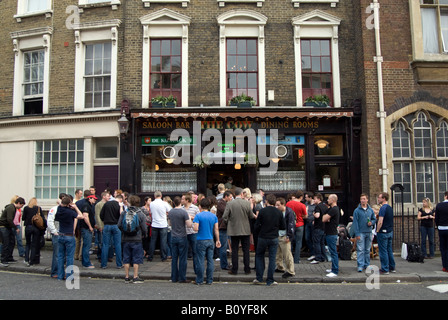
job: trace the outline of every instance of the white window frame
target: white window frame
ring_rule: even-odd
[[[188,31],[191,19],[187,16],[178,13],[169,9],[165,8],[141,17],[140,21],[143,27],[143,39],[142,43],[143,47],[142,76],[142,108],[149,108],[150,86],[150,44],[152,38],[177,38],[182,40],[181,58],[182,72],[181,82],[182,100],[182,107],[188,107],[188,64],[189,40]]]
[[[74,25],[75,35],[75,81],[74,112],[104,110],[115,109],[117,106],[117,72],[118,50],[118,28],[121,23],[121,21],[117,19],[112,20],[91,22]],[[85,84],[84,80],[85,66],[85,52],[86,44],[91,44],[106,41],[111,41],[112,45],[111,60],[111,79],[110,102],[110,107],[94,108],[85,108]]]
[[[266,107],[266,85],[265,80],[266,76],[265,65],[265,37],[264,28],[267,22],[268,18],[260,13],[250,10],[238,9],[236,10],[231,10],[222,14],[217,17],[218,24],[220,29],[220,41],[219,48],[220,64],[219,68],[220,72],[220,106],[223,107],[227,105],[226,92],[226,78],[227,74],[226,65],[226,60],[227,56],[226,49],[226,42],[227,38],[257,38],[258,48],[258,103],[259,107]]]
[[[414,61],[431,61],[435,62],[440,61],[448,61],[448,56],[447,51],[443,52],[435,53],[425,53],[424,49],[423,38],[422,16],[421,11],[421,7],[422,5],[420,0],[409,0],[410,15],[411,25],[411,30],[413,53],[413,57]],[[441,30],[439,30],[438,36],[439,38]],[[437,5],[433,5],[434,8],[439,6]],[[426,7],[431,7],[431,4]],[[444,49],[447,50],[447,48]]]
[[[27,17],[33,16],[44,15],[48,18],[49,16],[50,18],[53,13],[52,6],[52,1],[50,0],[43,0],[41,1],[46,1],[46,8],[42,10],[36,11],[29,11],[27,10],[28,2],[30,0],[18,0],[17,3],[17,14],[13,16],[15,18],[17,22],[21,22],[21,19]]]
[[[296,90],[296,103],[297,107],[303,107],[304,98],[302,91],[302,76],[301,53],[301,39],[330,39],[330,44],[332,60],[332,76],[333,98],[333,107],[337,108],[341,108],[340,70],[339,61],[338,30],[341,20],[334,16],[320,10],[315,10],[293,18],[292,23],[294,30],[294,42],[295,64]]]
[[[50,58],[51,36],[53,31],[51,27],[46,27],[14,32],[10,34],[13,41],[13,50],[15,54],[14,71],[13,102],[13,116],[20,116],[24,114],[24,93],[23,89],[24,71],[24,52],[41,49],[45,49],[44,70],[44,79],[42,110],[43,114],[48,113],[49,103],[49,88],[50,66]]]

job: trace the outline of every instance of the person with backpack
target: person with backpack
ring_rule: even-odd
[[[25,229],[26,246],[25,253],[25,263],[29,266],[35,265],[40,263],[41,239],[45,232],[47,226],[47,222],[45,218],[43,213],[42,208],[37,205],[37,199],[34,197],[30,199],[30,200],[27,206],[23,210],[23,218]],[[34,223],[35,217],[36,215],[40,216],[40,223]]]
[[[5,267],[9,266],[9,263],[13,263],[18,262],[13,258],[13,254],[15,243],[16,233],[20,231],[14,223],[15,214],[17,209],[21,209],[25,204],[25,200],[21,197],[18,197],[13,204],[6,205],[0,217],[0,231],[3,244],[1,252],[1,259],[0,266]]]
[[[368,195],[363,193],[360,197],[360,203],[358,207],[354,210],[353,217],[353,222],[352,227],[356,238],[357,262],[357,271],[361,272],[367,268],[370,264],[370,252],[372,241],[372,227],[375,225],[376,221],[375,213],[368,203]]]
[[[126,210],[122,212],[118,221],[118,227],[122,232],[123,236],[122,239],[123,261],[125,272],[125,283],[131,283],[131,279],[129,277],[130,265],[133,264],[133,276],[132,283],[142,283],[143,280],[139,278],[138,271],[140,264],[143,264],[143,256],[144,256],[142,240],[143,236],[148,232],[146,224],[146,216],[140,208],[141,202],[140,197],[131,194],[128,199],[129,206]]]

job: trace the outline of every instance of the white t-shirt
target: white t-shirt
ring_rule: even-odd
[[[152,227],[157,228],[164,228],[168,227],[167,218],[167,214],[171,209],[170,205],[159,198],[151,202],[150,207],[151,212],[152,216]]]

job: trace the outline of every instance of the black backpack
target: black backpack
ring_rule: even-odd
[[[422,253],[420,245],[414,242],[409,242],[411,243],[407,243],[408,252],[407,259],[410,262],[418,262],[423,263],[424,261],[424,257]]]
[[[353,246],[352,242],[347,238],[344,238],[340,237],[339,240],[339,256],[341,260],[351,260],[351,254]]]

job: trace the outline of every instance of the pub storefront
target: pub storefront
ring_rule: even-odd
[[[281,109],[247,109],[243,111],[236,109],[187,109],[176,108],[172,109],[152,109],[132,110],[128,116],[130,124],[128,133],[121,136],[120,174],[121,188],[142,196],[151,195],[158,189],[165,195],[174,196],[190,191],[206,194],[215,191],[218,183],[225,183],[231,176],[235,187],[249,188],[254,192],[259,189],[284,197],[298,190],[320,192],[326,197],[333,192],[339,196],[339,206],[351,213],[358,202],[361,191],[360,150],[360,117],[353,108],[323,109]]]

